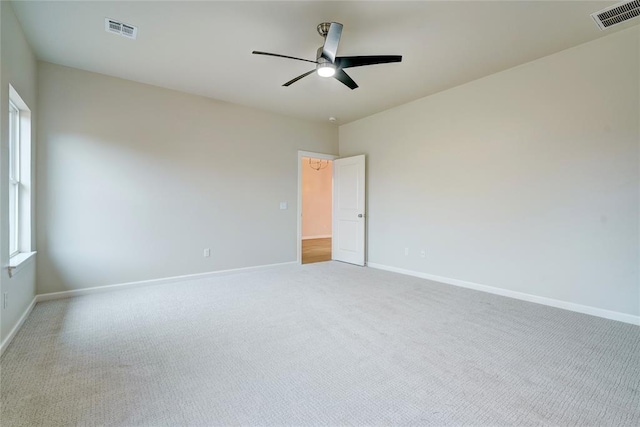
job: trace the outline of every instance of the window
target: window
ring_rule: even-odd
[[[19,232],[20,226],[19,222],[20,216],[20,122],[20,111],[13,102],[9,101],[9,108],[9,179],[10,183],[9,190],[9,231],[10,257],[19,253]]]
[[[7,206],[8,210],[9,228],[10,274],[17,272],[26,261],[33,258],[34,252],[32,252],[31,201],[32,194],[31,181],[31,111],[12,86],[9,86],[9,151],[8,156],[9,162],[9,186]]]

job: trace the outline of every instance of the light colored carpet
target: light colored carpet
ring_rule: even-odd
[[[640,425],[640,327],[376,270],[328,262],[87,296],[39,303],[1,360],[1,427],[52,425],[455,425]]]

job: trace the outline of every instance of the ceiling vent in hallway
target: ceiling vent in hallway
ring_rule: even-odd
[[[640,0],[632,0],[619,3],[592,14],[590,14],[600,29],[603,30],[610,27],[627,21],[633,18],[640,16]]]
[[[105,18],[105,31],[116,34],[132,39],[136,39],[137,37],[138,28],[132,25],[126,24],[109,18]]]

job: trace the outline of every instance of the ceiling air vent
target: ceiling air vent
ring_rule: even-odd
[[[636,17],[640,16],[640,0],[632,0],[619,3],[592,14],[590,14],[600,29],[603,30],[612,26],[619,24]]]
[[[138,28],[132,25],[126,24],[116,20],[108,18],[105,18],[105,30],[108,32],[120,35],[132,39],[136,39],[137,37]]]

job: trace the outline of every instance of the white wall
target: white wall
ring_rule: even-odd
[[[541,296],[633,315],[640,315],[639,240],[639,115],[639,30],[638,26],[340,127],[340,156],[368,154],[368,262]],[[426,258],[420,258],[420,249],[426,250]],[[404,247],[411,249],[408,257],[404,255]]]
[[[8,126],[9,85],[11,84],[32,111],[32,141],[34,140],[36,111],[36,75],[37,67],[36,60],[25,38],[9,2],[3,0],[0,4],[0,61],[1,65],[0,78],[0,182],[0,267],[0,296],[8,292],[8,304],[6,309],[0,307],[1,313],[0,340],[5,340],[35,296],[35,263],[29,261],[13,278],[9,278],[6,267],[9,263],[9,252],[8,191],[9,187],[8,154],[8,145],[9,141]],[[32,202],[32,210],[36,209]]]
[[[333,161],[322,160],[328,165],[324,168],[318,170],[312,169],[309,163],[309,158],[303,156],[302,163],[302,239],[328,237],[332,235],[332,188],[333,184],[332,173]]]
[[[296,261],[297,150],[337,153],[337,128],[333,125],[308,122],[174,91],[46,63],[39,63],[38,181],[38,292],[43,293],[251,266]],[[279,210],[279,201],[288,201],[289,210]],[[211,258],[202,257],[204,248],[211,248]]]

